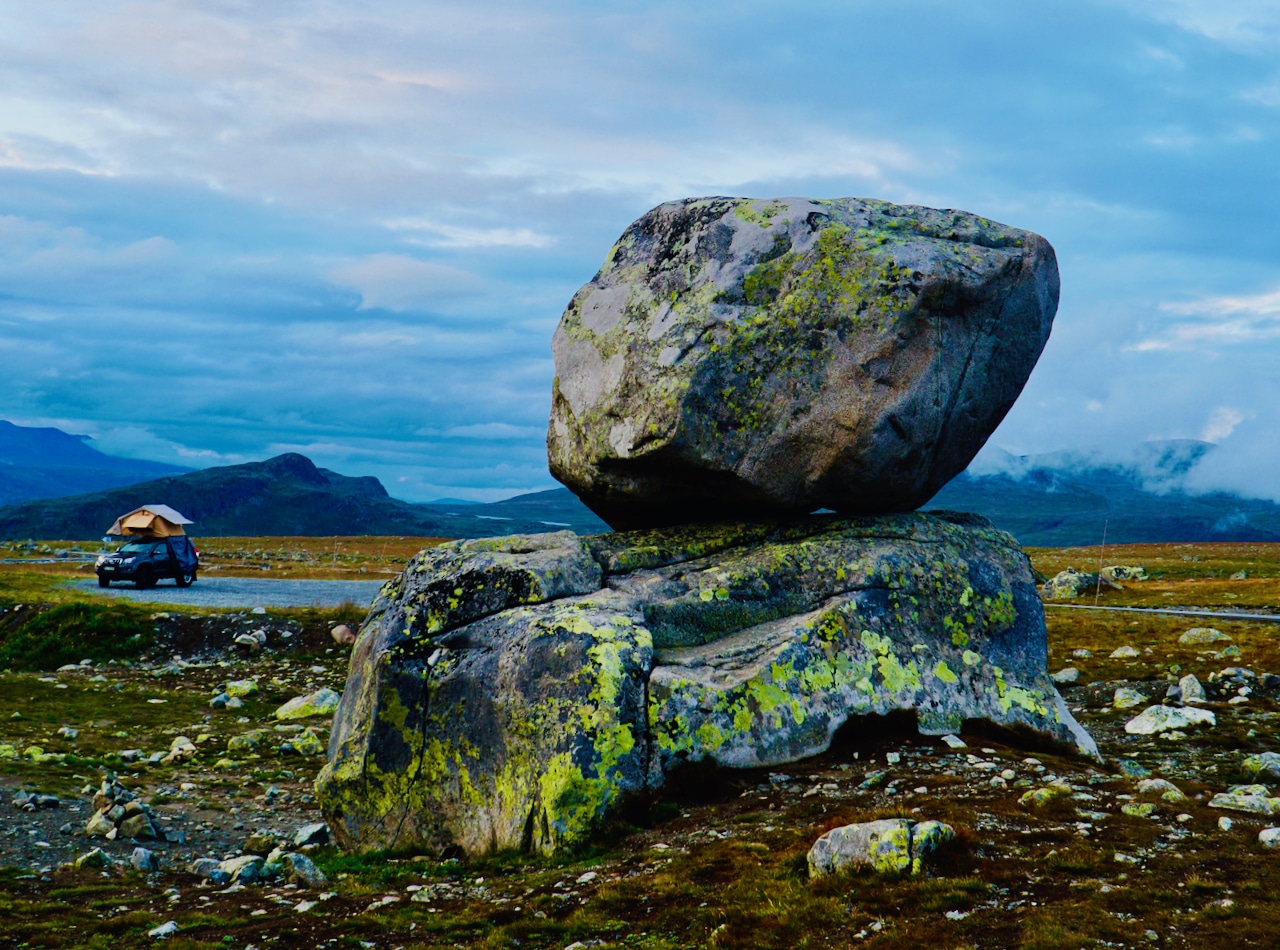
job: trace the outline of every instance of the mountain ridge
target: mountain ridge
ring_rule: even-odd
[[[605,531],[609,528],[564,489],[534,493],[495,503],[465,506],[415,504],[392,498],[378,479],[371,476],[349,477],[319,467],[300,453],[287,453],[262,461],[206,469],[86,494],[38,500],[0,507],[0,538],[8,540],[31,539],[97,539],[120,514],[145,504],[164,502],[194,521],[193,535],[327,536],[361,534],[406,536],[475,537],[571,528],[584,533]],[[452,507],[463,507],[463,512],[447,511]]]
[[[104,490],[166,475],[186,473],[192,469],[165,463],[123,458],[107,455],[89,445],[90,437],[70,434],[54,427],[25,427],[0,419],[0,505]]]

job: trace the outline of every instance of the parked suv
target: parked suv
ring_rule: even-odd
[[[99,587],[108,587],[112,581],[133,581],[139,589],[151,588],[161,578],[174,578],[179,587],[188,587],[196,580],[198,567],[198,552],[190,538],[183,536],[160,538],[131,538],[116,552],[100,555],[96,563]]]

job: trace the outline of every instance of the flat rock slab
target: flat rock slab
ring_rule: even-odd
[[[1071,716],[1047,675],[1044,617],[1027,561],[1012,538],[975,516],[941,513],[852,519],[819,517],[768,524],[704,525],[581,538],[571,533],[454,542],[422,552],[381,593],[360,631],[317,790],[325,816],[339,843],[352,848],[479,854],[512,846],[546,854],[582,842],[625,795],[658,790],[672,771],[702,759],[728,767],[772,766],[800,760],[828,749],[835,731],[857,717],[913,710],[923,733],[954,734],[970,719],[1035,732],[1092,757],[1097,747]]]
[[[620,529],[808,512],[824,507],[850,515],[916,509],[967,466],[1017,398],[1048,339],[1059,296],[1055,252],[1044,238],[963,212],[864,200],[703,198],[662,204],[631,225],[609,253],[599,273],[570,301],[552,341],[556,370],[548,442],[550,470],[603,519]]]

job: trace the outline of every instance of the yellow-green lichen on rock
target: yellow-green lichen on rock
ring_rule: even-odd
[[[610,251],[597,275],[570,300],[552,341],[556,367],[547,447],[552,472],[615,528],[636,528],[771,515],[792,517],[824,506],[850,514],[911,510],[964,468],[1016,398],[1048,337],[1059,294],[1055,252],[1041,237],[967,214],[865,200],[702,198],[661,204],[631,225]]]
[[[967,719],[1032,730],[1089,756],[1097,749],[1066,709],[1047,675],[1043,612],[1025,559],[1013,539],[973,516],[938,513],[857,518],[815,517],[770,523],[655,530],[582,539],[565,534],[460,544],[434,560],[421,556],[376,601],[356,643],[317,790],[322,809],[339,840],[347,847],[477,855],[509,847],[547,854],[583,844],[629,793],[653,793],[682,764],[707,759],[729,768],[791,763],[827,749],[836,730],[859,717],[914,710],[923,733],[958,732]],[[439,608],[447,612],[443,624],[423,621]]]

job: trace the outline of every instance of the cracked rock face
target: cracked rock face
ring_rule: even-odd
[[[1060,291],[1054,249],[1041,237],[969,214],[867,200],[706,198],[663,204],[634,223],[613,247],[599,272],[571,301],[552,340],[556,371],[547,447],[552,472],[613,527],[623,529],[809,512],[824,507],[849,515],[914,510],[966,466],[1017,399],[1048,338]]]
[[[957,732],[967,719],[1036,732],[1093,757],[1097,747],[1069,714],[1047,674],[1044,618],[1028,563],[1012,539],[976,516],[940,513],[849,519],[814,517],[769,524],[700,525],[580,538],[570,532],[455,542],[421,552],[380,594],[360,631],[316,792],[338,841],[351,849],[481,853],[512,847],[545,853],[581,843],[627,795],[655,791],[683,764],[707,759],[725,767],[771,766],[796,761],[827,750],[837,729],[861,717],[909,709],[927,735]]]

